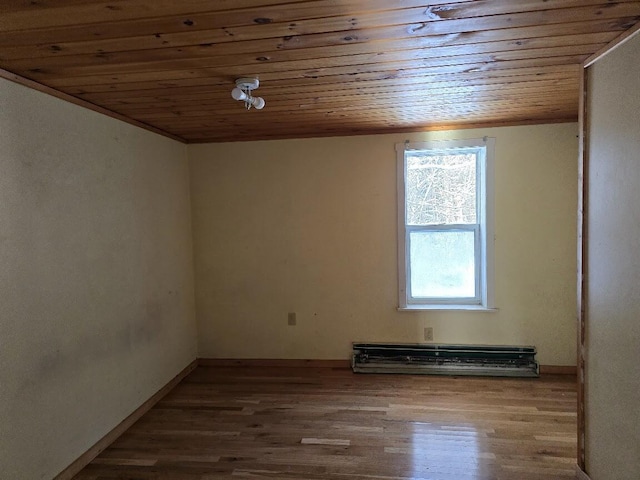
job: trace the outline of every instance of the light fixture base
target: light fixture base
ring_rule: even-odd
[[[240,78],[235,81],[236,86],[244,91],[251,91],[259,87],[259,80],[256,78]]]

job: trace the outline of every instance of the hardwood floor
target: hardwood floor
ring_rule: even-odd
[[[547,376],[540,379],[521,379],[384,375],[356,375],[345,369],[289,368],[199,367],[139,421],[74,478],[78,480],[127,479],[148,480],[280,479],[285,480],[545,480],[575,478],[576,446],[576,386],[573,376]]]

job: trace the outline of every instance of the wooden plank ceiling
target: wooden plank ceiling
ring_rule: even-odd
[[[298,1],[284,0],[0,0],[0,68],[102,107],[191,142],[247,140],[389,132],[472,126],[576,121],[580,63],[640,20],[640,1],[572,0],[321,0]],[[265,109],[247,111],[229,96],[237,77],[258,76],[262,86],[255,93],[267,100]]]

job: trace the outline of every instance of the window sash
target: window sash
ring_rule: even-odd
[[[416,148],[408,149],[404,150],[403,180],[404,196],[404,217],[405,225],[443,225],[441,224],[431,224],[407,223],[409,216],[407,210],[408,205],[406,196],[407,190],[408,164],[407,157],[416,155],[424,152],[430,156],[463,155],[473,154],[475,159],[475,205],[476,223],[481,223],[482,214],[481,189],[483,178],[482,167],[484,163],[484,158],[485,146],[471,146],[463,148],[455,147],[443,149],[431,148],[424,148],[420,149]]]
[[[409,225],[405,225],[405,251],[407,252],[405,258],[406,296],[407,304],[411,305],[428,304],[439,304],[443,305],[454,304],[462,304],[477,305],[482,303],[482,284],[481,273],[483,270],[481,250],[481,226],[478,224],[460,224],[452,225],[429,225],[423,226]],[[414,296],[412,291],[413,287],[411,280],[411,250],[410,243],[411,233],[424,231],[427,232],[473,232],[474,236],[474,288],[475,294],[471,297],[432,297]]]

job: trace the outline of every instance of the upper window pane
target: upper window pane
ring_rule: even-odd
[[[420,151],[406,152],[406,221],[408,225],[467,224],[477,224],[476,184],[476,169],[477,151],[454,152]]]

